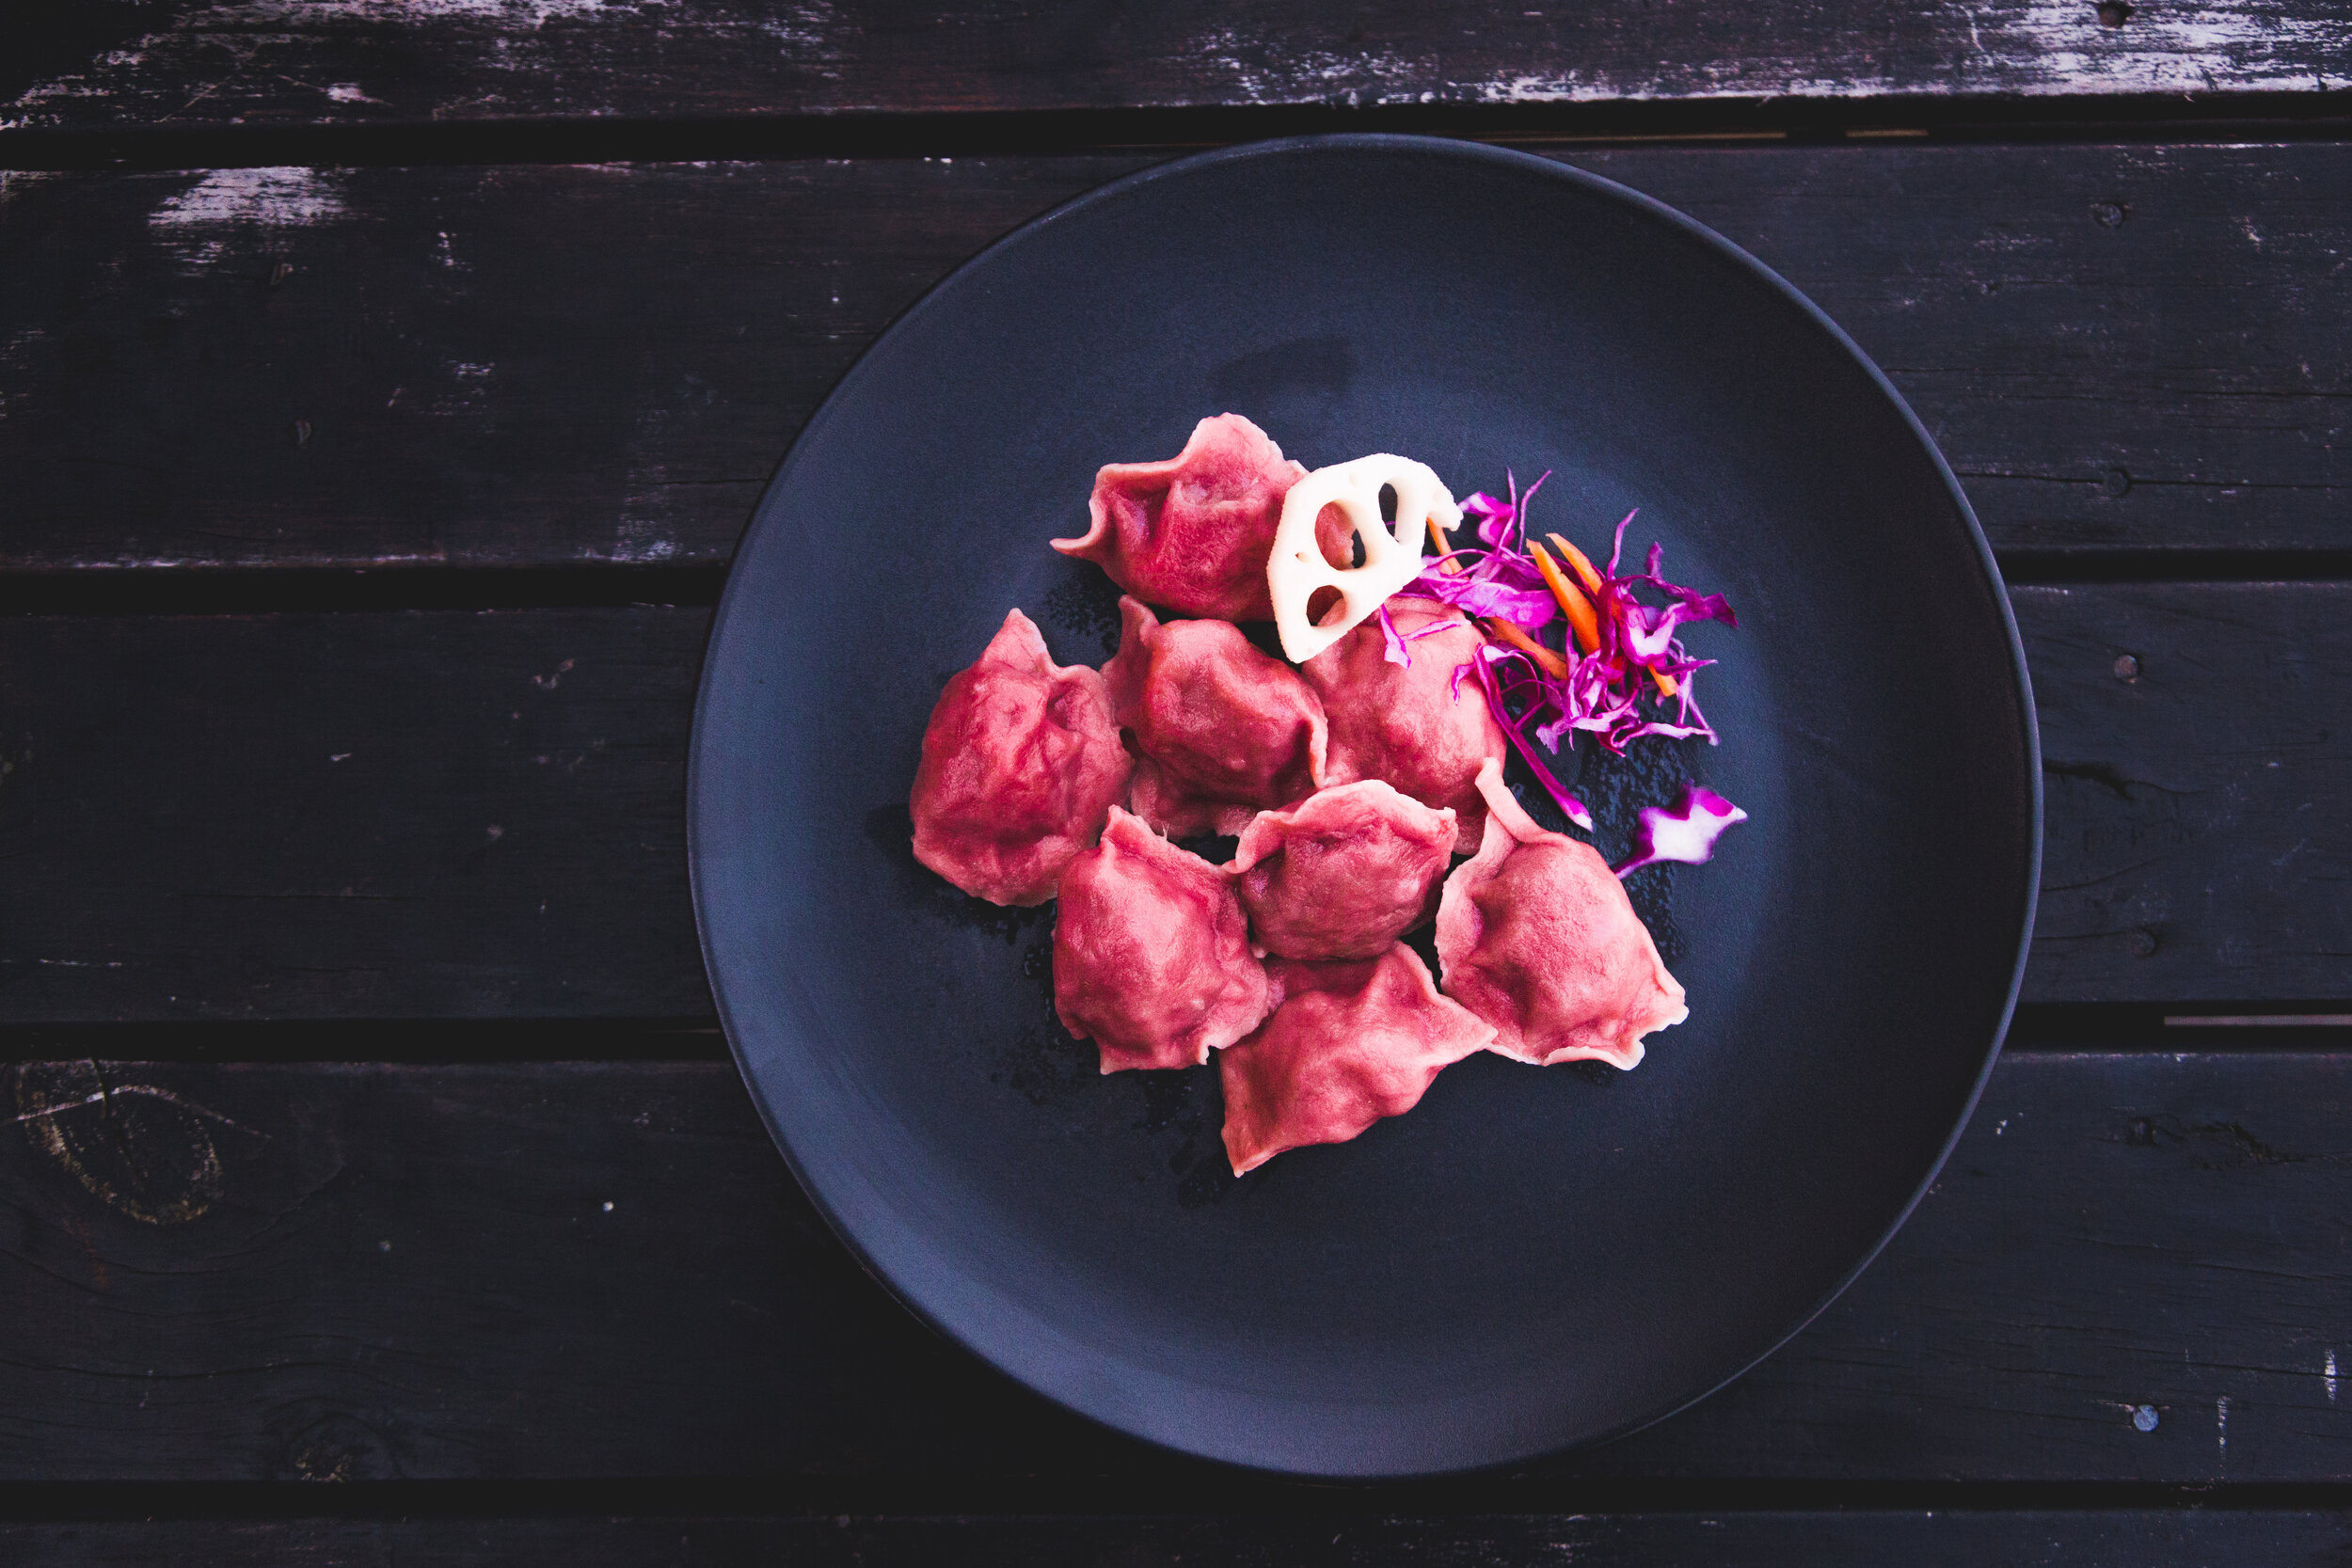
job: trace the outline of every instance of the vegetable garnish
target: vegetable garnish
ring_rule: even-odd
[[[1508,620],[1494,616],[1482,623],[1489,631],[1527,655],[1555,679],[1566,679],[1570,668],[1562,656],[1538,642]]]
[[[1600,574],[1586,556],[1571,543],[1555,531],[1547,536],[1553,546],[1571,565],[1586,592],[1597,596],[1603,592],[1603,583]],[[1661,697],[1672,698],[1677,694],[1678,685],[1672,676],[1653,668],[1649,673]]]
[[[1747,819],[1749,814],[1715,792],[1694,783],[1687,783],[1671,807],[1645,807],[1639,813],[1632,855],[1611,869],[1621,879],[1643,866],[1661,863],[1703,863],[1711,858],[1716,841],[1727,828]]]
[[[1522,666],[1533,665],[1527,655],[1486,643],[1475,650],[1470,662],[1455,671],[1456,686],[1464,670],[1475,673],[1491,709],[1503,717],[1498,720],[1504,733],[1553,800],[1572,823],[1589,832],[1595,827],[1591,814],[1577,798],[1569,794],[1538,755],[1518,725],[1509,720],[1505,694],[1517,690],[1523,681],[1507,686],[1495,671],[1506,663]],[[1528,678],[1542,680],[1540,673]]]
[[[1509,542],[1528,501],[1549,472],[1520,497],[1513,482],[1509,502],[1480,492],[1459,504],[1465,515],[1478,518],[1478,534],[1487,548],[1448,549],[1424,566],[1422,573],[1403,592],[1455,605],[1473,616],[1504,619],[1530,632],[1552,620],[1556,604],[1533,559]]]
[[[1443,527],[1434,514],[1426,520],[1431,546],[1438,557],[1438,568],[1446,576],[1456,577],[1461,575],[1462,567],[1450,558],[1452,548],[1446,537]]]
[[[1692,675],[1713,661],[1693,657],[1675,635],[1682,625],[1716,619],[1737,628],[1737,620],[1722,594],[1702,594],[1661,577],[1661,546],[1652,543],[1642,572],[1621,573],[1624,535],[1636,512],[1618,523],[1605,570],[1556,531],[1548,535],[1552,551],[1529,537],[1525,512],[1549,471],[1521,494],[1511,478],[1506,500],[1480,492],[1460,503],[1465,518],[1475,518],[1483,548],[1446,549],[1404,592],[1450,602],[1483,619],[1503,643],[1495,673],[1511,678],[1481,681],[1499,723],[1517,736],[1534,722],[1535,738],[1553,753],[1579,730],[1593,733],[1614,754],[1643,737],[1719,739],[1692,694]],[[1567,626],[1557,651],[1536,637],[1557,609]],[[1666,597],[1664,606],[1645,605],[1635,594],[1645,586]],[[1659,707],[1645,712],[1641,697],[1655,691]]]
[[[1580,647],[1587,654],[1597,653],[1600,646],[1597,614],[1591,601],[1565,578],[1540,544],[1529,541],[1528,549],[1554,597],[1566,616]]]
[[[1600,576],[1588,558],[1579,548],[1557,532],[1550,532],[1546,536],[1574,571],[1586,592],[1597,595],[1601,591],[1602,583]]]
[[[1412,662],[1411,655],[1406,644],[1412,641],[1450,629],[1460,623],[1450,621],[1434,622],[1410,633],[1399,633],[1384,602],[1375,614],[1384,638],[1384,659],[1410,670]]]

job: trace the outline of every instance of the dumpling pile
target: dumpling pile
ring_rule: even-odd
[[[1307,473],[1250,420],[1231,413],[1201,420],[1177,458],[1099,470],[1086,535],[1053,546],[1099,563],[1124,591],[1120,647],[1101,671],[1054,665],[1037,628],[1017,608],[975,664],[949,680],[930,720],[911,799],[917,858],[963,891],[1003,905],[1058,901],[1053,944],[1055,1007],[1068,1031],[1097,1045],[1102,1071],[1199,1067],[1216,1055],[1227,1107],[1223,1140],[1236,1176],[1290,1148],[1346,1141],[1416,1104],[1442,1068],[1482,1049],[1537,1065],[1589,1057],[1632,1068],[1645,1035],[1687,1017],[1682,995],[1614,874],[1589,845],[1538,829],[1501,782],[1506,739],[1473,682],[1456,677],[1487,639],[1454,607],[1400,594],[1299,667],[1264,653],[1233,624],[1271,615],[1267,565],[1286,496]],[[1314,532],[1334,568],[1346,561],[1349,524],[1327,508]],[[1173,841],[1211,833],[1239,836],[1231,861],[1217,865]],[[1402,938],[1434,921],[1441,982]]]

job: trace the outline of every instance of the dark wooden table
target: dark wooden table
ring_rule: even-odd
[[[2340,0],[1990,0],[1895,12],[1839,0],[1244,5],[1230,0],[25,0],[0,22],[0,1017],[11,1059],[0,1167],[0,1557],[12,1563],[1635,1563],[2342,1561],[2352,1526],[2351,1096],[2352,921],[2352,11]],[[1340,127],[1509,140],[1650,191],[1746,245],[1821,303],[1895,377],[1956,466],[2002,559],[2030,652],[2048,765],[2047,879],[2019,1025],[1960,1151],[1888,1253],[1816,1324],[1729,1390],[1634,1439],[1503,1475],[1384,1488],[1297,1486],[1173,1460],[1062,1416],[926,1334],[846,1259],[769,1147],[711,1022],[681,853],[684,745],[700,648],[734,540],[799,421],[891,315],[982,243],[1063,198],[1185,147]]]

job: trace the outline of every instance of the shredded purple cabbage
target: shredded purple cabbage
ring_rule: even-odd
[[[1516,519],[1516,506],[1498,499],[1483,491],[1472,495],[1460,504],[1463,512],[1478,519],[1480,537],[1491,546],[1499,544],[1503,531]]]
[[[1377,610],[1376,618],[1384,638],[1384,658],[1410,670],[1413,659],[1406,644],[1418,639],[1452,629],[1460,623],[1450,620],[1435,621],[1410,633],[1400,633],[1396,627],[1384,602]]]
[[[1502,728],[1544,788],[1571,822],[1589,832],[1594,827],[1593,817],[1580,800],[1570,794],[1537,755],[1520,728],[1524,716],[1515,720],[1507,705],[1506,697],[1526,683],[1518,680],[1507,687],[1496,673],[1495,666],[1516,663],[1541,678],[1541,673],[1524,652],[1482,643],[1466,666],[1457,668],[1454,678],[1456,693],[1462,667],[1473,671]]]
[[[1477,534],[1486,546],[1497,550],[1507,549],[1516,528],[1523,541],[1522,513],[1527,502],[1551,473],[1549,469],[1534,483],[1524,498],[1517,491],[1515,475],[1506,469],[1507,499],[1500,499],[1481,491],[1462,503],[1462,511],[1478,519]]]
[[[1455,577],[1438,570],[1426,571],[1406,587],[1406,593],[1456,606],[1473,617],[1500,617],[1531,631],[1548,623],[1556,612],[1556,606],[1548,590],[1539,586],[1532,589],[1498,579],[1497,575],[1473,567]],[[1443,558],[1452,561],[1469,551]]]
[[[1593,735],[1614,754],[1642,738],[1719,737],[1695,700],[1692,676],[1714,661],[1693,657],[1677,638],[1678,628],[1708,620],[1738,626],[1726,599],[1669,582],[1660,573],[1662,547],[1652,543],[1642,572],[1620,575],[1625,531],[1636,514],[1629,513],[1616,527],[1610,561],[1594,601],[1600,646],[1582,653],[1564,629],[1560,656],[1568,668],[1565,677],[1552,676],[1521,653],[1514,681],[1490,688],[1489,701],[1499,722],[1516,735],[1533,723],[1536,741],[1554,753],[1579,731]],[[1531,633],[1552,621],[1555,603],[1525,542],[1527,505],[1543,479],[1522,495],[1512,482],[1507,501],[1481,492],[1462,504],[1487,548],[1457,550],[1437,560],[1405,592],[1443,599],[1476,616],[1498,616]],[[1637,587],[1649,588],[1668,599],[1663,606],[1646,604],[1635,595]],[[1505,691],[1522,704],[1515,714],[1499,694]],[[1671,698],[1659,689],[1660,675],[1675,686]],[[1467,562],[1458,575],[1448,575],[1445,565]]]
[[[1704,863],[1711,858],[1717,839],[1730,827],[1748,818],[1746,812],[1712,790],[1693,783],[1687,783],[1670,808],[1645,807],[1638,815],[1638,824],[1633,838],[1633,854],[1612,869],[1621,879],[1634,870],[1659,863]]]
[[[1574,823],[1589,831],[1593,818],[1540,757],[1537,747],[1555,755],[1583,731],[1618,755],[1637,739],[1704,737],[1711,746],[1720,739],[1694,699],[1693,676],[1715,661],[1694,657],[1677,636],[1687,626],[1717,620],[1736,629],[1739,623],[1725,598],[1667,581],[1661,573],[1662,546],[1651,543],[1641,572],[1620,573],[1626,531],[1637,514],[1631,511],[1617,524],[1597,591],[1591,593],[1599,646],[1580,650],[1564,616],[1559,656],[1566,673],[1555,676],[1524,649],[1486,643],[1453,673],[1451,690],[1458,702],[1464,674],[1474,674],[1496,721],[1549,794]],[[1477,492],[1461,504],[1484,547],[1454,549],[1433,560],[1404,592],[1455,605],[1470,615],[1504,620],[1531,635],[1553,622],[1558,606],[1528,545],[1528,502],[1549,476],[1549,470],[1523,493],[1508,474],[1506,499]],[[1658,861],[1705,862],[1721,832],[1747,813],[1694,783],[1668,809],[1649,808],[1641,813],[1633,857],[1615,869],[1619,875]],[[1383,611],[1389,659],[1409,666],[1410,655]],[[1663,605],[1645,604],[1635,592],[1643,587],[1666,599]]]
[[[1549,623],[1557,612],[1556,605],[1533,558],[1512,544],[1515,533],[1523,540],[1523,521],[1526,505],[1549,474],[1549,469],[1523,495],[1517,491],[1515,478],[1509,479],[1510,499],[1502,500],[1482,492],[1462,502],[1463,513],[1478,520],[1477,533],[1487,548],[1463,548],[1434,559],[1404,592],[1457,606],[1472,616],[1502,618],[1530,632]]]

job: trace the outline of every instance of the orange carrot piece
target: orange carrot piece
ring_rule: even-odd
[[[1603,583],[1600,576],[1588,558],[1577,547],[1555,532],[1547,535],[1550,542],[1576,573],[1588,592],[1597,598]],[[1678,683],[1671,676],[1653,669],[1649,672],[1661,696],[1673,699],[1678,692]],[[1547,563],[1541,560],[1541,548],[1535,547],[1540,568]]]
[[[1597,599],[1602,588],[1601,577],[1589,559],[1579,548],[1553,531],[1548,535],[1552,545],[1574,571],[1587,593]]]
[[[1556,601],[1565,612],[1580,643],[1587,654],[1597,652],[1600,644],[1597,613],[1594,605],[1569,582],[1541,545],[1530,540],[1527,547]]]
[[[1451,546],[1434,513],[1426,518],[1427,531],[1437,553],[1440,558],[1439,569],[1449,576],[1459,576],[1463,570],[1457,562],[1450,558]]]
[[[1561,656],[1535,641],[1516,625],[1500,617],[1487,617],[1481,624],[1504,641],[1526,653],[1548,673],[1556,679],[1565,679],[1569,673],[1567,665]]]

